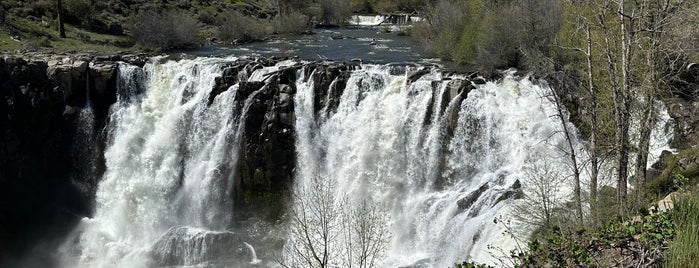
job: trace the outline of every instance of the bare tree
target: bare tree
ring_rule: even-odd
[[[560,122],[565,140],[565,144],[566,148],[560,148],[569,158],[569,165],[574,182],[573,196],[575,205],[574,211],[578,221],[581,225],[584,219],[583,216],[581,186],[581,175],[580,168],[577,157],[576,148],[573,142],[574,134],[568,125],[568,117],[566,108],[558,94],[551,88],[547,98],[555,105],[556,111],[556,116]]]
[[[525,197],[514,207],[516,212],[515,217],[518,221],[538,226],[550,227],[554,225],[554,221],[556,217],[556,212],[560,203],[558,199],[560,194],[562,182],[560,172],[548,161],[543,161],[543,157],[539,155],[534,155],[524,169],[523,185],[527,185],[524,193]]]
[[[307,185],[299,185],[296,190],[288,224],[289,239],[284,247],[284,255],[280,262],[283,267],[316,267],[320,268],[331,267],[374,267],[385,252],[389,236],[386,224],[385,214],[377,206],[364,201],[355,206],[344,196],[335,196],[335,182],[329,179],[321,179],[316,177]]]
[[[389,238],[389,234],[385,222],[386,219],[384,210],[364,199],[354,209],[347,205],[343,212],[343,226],[345,246],[341,251],[343,252],[343,266],[349,268],[355,267],[364,268],[374,267],[385,252]]]
[[[341,226],[340,217],[340,212],[335,204],[337,200],[333,195],[334,184],[330,181],[315,177],[308,187],[299,186],[294,195],[294,204],[290,211],[289,234],[291,240],[287,242],[285,258],[282,265],[286,267],[315,267],[324,268],[330,266],[337,236],[335,230]]]

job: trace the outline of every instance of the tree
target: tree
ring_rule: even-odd
[[[569,158],[570,160],[570,168],[573,174],[574,186],[573,196],[575,205],[574,210],[578,221],[581,225],[584,219],[583,217],[581,187],[581,175],[580,168],[578,164],[576,149],[573,142],[574,134],[568,125],[568,120],[567,111],[560,97],[552,88],[548,97],[551,102],[555,105],[556,111],[556,117],[558,118],[562,128],[565,141],[567,148],[562,149]]]
[[[527,186],[524,192],[524,197],[519,203],[515,205],[514,211],[519,212],[514,215],[518,221],[534,225],[535,226],[548,228],[556,225],[557,213],[560,203],[559,199],[562,182],[560,173],[550,162],[545,160],[541,155],[534,155],[523,169],[524,173],[522,184]]]
[[[595,212],[600,162],[603,148],[608,145],[616,156],[614,165],[618,200],[626,205],[628,178],[632,178],[631,184],[638,190],[644,187],[651,133],[656,123],[656,103],[672,84],[672,80],[683,68],[693,49],[696,39],[688,36],[697,36],[695,28],[682,27],[696,21],[696,1],[685,0],[673,1],[653,1],[649,0],[633,1],[618,0],[610,1],[587,1],[570,1],[567,6],[569,14],[578,19],[566,21],[574,28],[567,45],[560,46],[577,52],[578,61],[573,64],[585,64],[587,68],[574,70],[580,79],[578,85],[589,103],[581,115],[589,126],[585,132],[589,134],[590,172],[590,204]],[[599,100],[605,101],[606,96],[612,96],[611,111],[614,120],[605,120],[606,110],[598,104]],[[613,131],[614,141],[605,141],[604,137],[609,130]],[[638,121],[638,133],[629,126]],[[635,153],[632,171],[630,156]],[[622,205],[620,213],[626,213]]]
[[[57,5],[56,7],[57,11],[58,29],[59,33],[59,37],[63,38],[67,38],[66,37],[64,26],[64,18],[63,11],[62,2],[61,0],[57,0]]]
[[[288,228],[289,238],[284,248],[284,255],[280,263],[284,267],[316,267],[320,268],[331,267],[373,267],[383,255],[389,238],[383,212],[375,206],[365,201],[359,204],[352,204],[347,198],[340,196],[335,196],[335,185],[333,181],[316,177],[310,181],[309,185],[298,185],[293,196],[294,201],[289,211],[289,217]]]
[[[325,25],[345,25],[349,19],[351,15],[350,11],[349,1],[345,0],[319,0],[318,2],[320,10],[320,13],[317,19],[320,24]]]
[[[184,12],[173,10],[168,11],[149,11],[140,13],[137,17],[137,22],[133,27],[132,34],[137,44],[148,49],[167,50],[182,48],[194,47],[199,45],[201,41],[198,34],[198,28],[196,19]]]
[[[370,203],[364,198],[356,207],[352,206],[347,206],[343,211],[343,217],[342,226],[344,233],[344,240],[345,244],[343,250],[343,267],[351,268],[353,267],[366,268],[375,267],[380,258],[385,252],[389,236],[385,220],[384,211],[380,209],[375,205]],[[349,201],[344,202],[349,204]]]
[[[645,0],[639,2],[641,12],[638,16],[640,21],[636,31],[640,37],[637,43],[639,51],[638,67],[646,74],[641,77],[639,82],[641,119],[640,120],[638,149],[635,164],[635,180],[640,189],[645,183],[651,133],[657,121],[657,114],[656,101],[673,87],[670,82],[673,77],[679,75],[683,71],[690,53],[697,50],[696,39],[699,35],[699,31],[694,27],[690,29],[684,28],[683,24],[694,24],[699,22],[695,5],[692,1],[653,1]]]

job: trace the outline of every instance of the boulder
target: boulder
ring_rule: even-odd
[[[173,227],[160,238],[153,246],[151,250],[151,256],[158,266],[180,266],[195,265],[203,263],[232,261],[251,260],[250,253],[240,235],[232,232],[224,231],[211,231],[188,227]]]

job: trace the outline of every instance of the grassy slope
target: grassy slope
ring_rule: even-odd
[[[58,31],[53,29],[50,25],[44,25],[40,22],[37,22],[22,18],[10,17],[6,21],[6,25],[0,27],[0,51],[5,52],[14,52],[18,50],[46,51],[59,52],[77,51],[112,52],[128,50],[132,50],[129,38],[125,36],[115,36],[99,34],[91,32],[69,25],[65,25],[66,33],[66,38],[59,38]],[[19,38],[20,42],[11,39],[11,35]]]

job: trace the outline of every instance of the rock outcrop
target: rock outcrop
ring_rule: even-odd
[[[94,114],[94,129],[102,129],[109,107],[115,100],[118,60],[132,59],[135,64],[141,59],[145,60],[145,55],[101,57],[87,54],[71,55],[55,55],[35,53],[17,56],[11,55],[0,55],[0,239],[0,260],[3,254],[14,255],[48,234],[60,235],[71,227],[70,223],[89,213],[92,197],[90,191],[80,186],[79,176],[73,176],[73,168],[80,159],[75,150],[71,150],[71,144],[76,143],[76,122],[79,112],[89,106]]]

